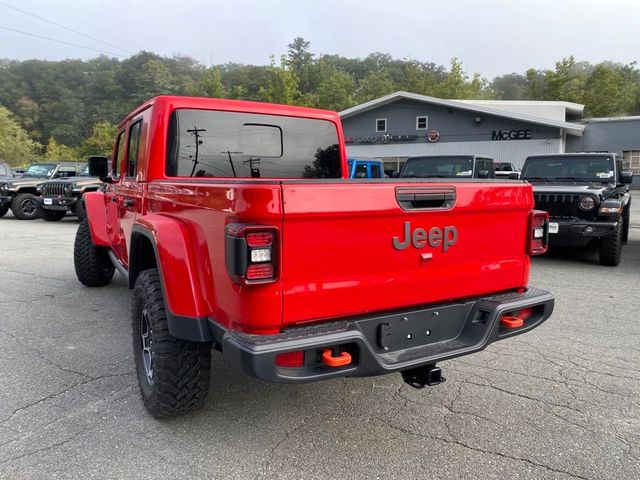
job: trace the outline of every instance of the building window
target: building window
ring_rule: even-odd
[[[387,130],[387,119],[385,118],[379,118],[381,119],[376,119],[376,132],[386,132]]]
[[[416,130],[427,130],[428,128],[428,116],[417,116],[416,119]]]
[[[623,158],[624,169],[632,172],[636,175],[640,175],[640,150],[630,150],[628,151],[623,151],[622,160]]]

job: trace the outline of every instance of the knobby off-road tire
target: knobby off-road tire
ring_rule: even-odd
[[[622,236],[622,243],[627,245],[628,241],[630,224],[630,219],[631,199],[622,214],[623,227]]]
[[[9,208],[9,206],[7,205],[0,207],[0,218],[4,216],[8,212]]]
[[[19,193],[14,196],[11,202],[11,209],[15,217],[21,220],[30,220],[38,218],[38,211],[34,195],[30,193]]]
[[[87,219],[86,208],[85,209],[84,199],[82,198],[76,203],[75,213],[77,216],[78,220],[82,222],[83,221]]]
[[[66,211],[50,210],[45,209],[41,206],[38,206],[37,209],[39,218],[49,222],[58,221],[62,220],[66,214]]]
[[[90,227],[86,220],[81,222],[77,231],[74,246],[74,264],[77,277],[82,284],[89,287],[94,287],[103,286],[109,283],[114,276],[115,268],[108,256],[108,252],[107,248],[95,246],[92,242]]]
[[[148,269],[140,274],[135,285],[132,307],[132,332],[134,355],[141,394],[145,406],[155,418],[165,418],[185,414],[199,408],[205,403],[208,392],[210,376],[211,343],[194,342],[175,338],[169,334],[162,288],[158,269]]]
[[[623,222],[619,222],[614,233],[601,239],[599,254],[599,260],[601,265],[612,266],[618,266],[621,260],[622,248],[622,242]]]

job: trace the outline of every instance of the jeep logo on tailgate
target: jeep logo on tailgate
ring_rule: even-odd
[[[441,247],[444,252],[457,243],[458,233],[456,226],[447,226],[443,228],[437,227],[432,227],[428,232],[422,228],[417,228],[411,232],[411,224],[408,220],[404,225],[403,240],[399,237],[393,237],[393,245],[396,250],[405,250],[411,243],[416,250],[423,247],[428,243],[430,247],[435,248]]]

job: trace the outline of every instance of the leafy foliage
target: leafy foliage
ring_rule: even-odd
[[[27,133],[19,124],[7,108],[0,106],[0,161],[8,163],[14,166],[29,162],[35,157],[37,152],[41,145],[30,139]]]
[[[72,155],[81,158],[89,154],[110,154],[116,123],[129,111],[144,100],[159,94],[175,94],[276,102],[340,110],[400,90],[452,99],[486,98],[505,99],[560,100],[585,103],[585,116],[640,114],[640,71],[635,63],[623,64],[604,62],[597,65],[577,61],[574,57],[563,58],[551,69],[531,69],[523,73],[509,73],[490,81],[478,74],[468,74],[459,60],[454,57],[448,67],[411,59],[395,59],[386,53],[374,52],[363,58],[348,58],[337,55],[315,55],[309,42],[300,36],[287,45],[287,52],[277,61],[273,55],[269,65],[247,65],[231,63],[206,67],[191,58],[183,56],[164,57],[150,52],[142,51],[122,61],[104,56],[85,61],[0,60],[0,105],[6,107],[0,111],[0,154],[21,163],[36,155]]]

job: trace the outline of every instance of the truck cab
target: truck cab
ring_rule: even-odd
[[[431,155],[429,156],[421,156],[408,158],[399,174],[399,178],[494,178],[494,165],[493,158],[477,155]]]
[[[534,211],[531,186],[523,182],[501,182],[475,178],[438,179],[350,179],[340,116],[335,112],[274,104],[161,95],[136,108],[119,125],[112,158],[90,157],[90,172],[108,184],[103,190],[85,194],[87,220],[80,223],[74,247],[74,265],[79,282],[91,288],[108,284],[117,269],[132,289],[131,322],[137,376],[145,407],[156,417],[178,416],[202,405],[207,395],[212,348],[219,350],[226,365],[269,382],[304,383],[339,377],[367,376],[398,372],[416,389],[443,381],[438,361],[479,351],[491,343],[530,331],[543,323],[553,311],[553,295],[528,285],[530,256],[546,251],[546,213]]]
[[[531,156],[526,159],[520,177],[533,185],[536,208],[549,212],[550,217],[549,230],[549,242],[551,246],[572,247],[581,247],[597,242],[599,251],[599,260],[602,265],[613,266],[619,265],[622,254],[622,245],[627,242],[629,233],[631,197],[629,191],[629,185],[632,181],[632,173],[623,171],[621,158],[612,153],[571,153]]]
[[[347,163],[349,174],[349,178],[385,178],[383,161],[373,159],[355,158],[349,157]]]
[[[84,166],[83,164],[74,162],[45,162],[31,164],[20,177],[0,180],[0,217],[4,215],[10,207],[14,216],[21,220],[30,220],[38,218],[38,206],[36,198],[40,194],[38,186],[51,179],[72,177],[78,175]]]

